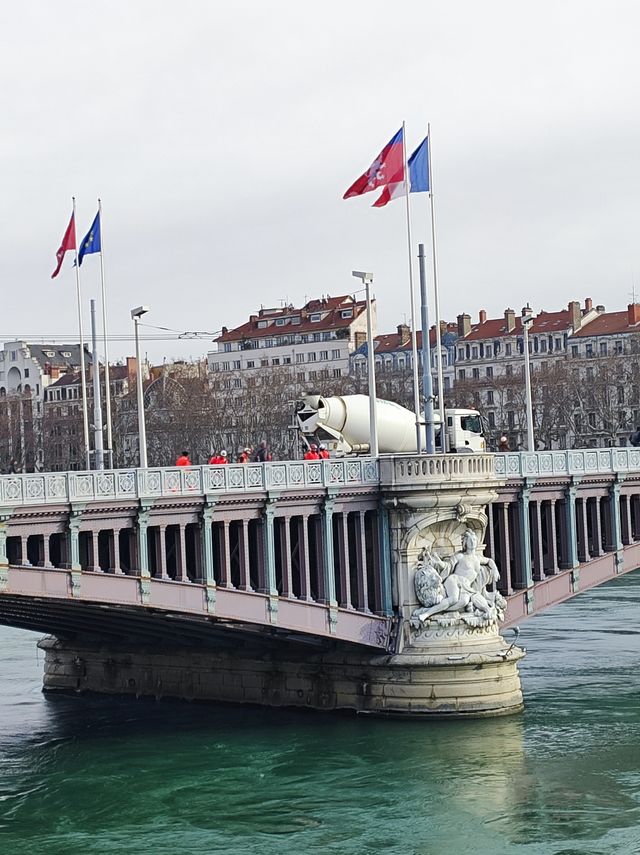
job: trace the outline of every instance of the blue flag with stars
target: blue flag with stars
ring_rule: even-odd
[[[95,253],[101,252],[100,212],[98,211],[90,229],[80,244],[78,255],[78,262],[80,266],[85,255]]]

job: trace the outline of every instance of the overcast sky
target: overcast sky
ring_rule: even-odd
[[[57,280],[49,278],[76,194],[79,239],[93,220],[98,195],[103,199],[103,231],[111,333],[129,334],[131,306],[149,303],[148,323],[183,331],[214,331],[241,323],[261,305],[300,304],[306,297],[353,292],[352,268],[374,271],[379,332],[390,331],[410,312],[404,200],[373,210],[374,194],[343,202],[342,195],[405,120],[410,150],[431,126],[442,317],[454,319],[459,312],[501,314],[505,307],[556,310],[587,295],[612,310],[627,306],[634,284],[640,296],[640,57],[640,4],[634,1],[546,0],[542,2],[394,2],[217,2],[186,0],[172,5],[144,0],[28,2],[3,4],[0,16],[0,148],[2,167],[0,271],[3,291],[0,338],[62,336],[77,340],[75,282],[70,254]],[[202,356],[211,346],[207,338],[189,342],[144,342],[149,358]],[[427,194],[412,195],[413,239],[430,245]],[[88,301],[99,289],[99,256],[88,256],[82,267],[86,331],[89,325]],[[132,342],[113,341],[111,358],[133,352]]]

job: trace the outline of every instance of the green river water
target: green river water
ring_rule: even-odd
[[[599,853],[640,854],[640,570],[523,623],[520,641],[529,651],[520,668],[527,709],[523,715],[504,719],[461,722],[403,722],[310,713],[126,699],[43,696],[40,690],[42,662],[34,634],[0,626],[0,855],[147,853],[155,855],[214,853],[273,855],[320,853],[411,855],[509,853],[563,855]]]

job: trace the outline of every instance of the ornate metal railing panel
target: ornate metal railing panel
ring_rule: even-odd
[[[640,470],[640,448],[619,448],[597,449],[574,449],[563,451],[513,452],[495,455],[495,475],[508,479],[535,476],[541,477],[610,474]]]
[[[259,464],[232,464],[220,466],[179,467],[81,472],[18,474],[0,476],[0,506],[12,508],[25,505],[62,504],[73,502],[86,502],[202,495],[215,493],[256,492],[271,490],[305,490],[311,487],[324,488],[346,486],[377,486],[379,482],[378,464],[373,458],[347,458],[339,460],[315,461],[288,461]]]

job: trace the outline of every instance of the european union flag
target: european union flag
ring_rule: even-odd
[[[426,137],[408,160],[408,168],[410,180],[410,193],[429,191],[428,145],[428,138]]]
[[[89,254],[101,252],[100,212],[98,211],[90,229],[80,244],[78,256],[78,262],[81,266],[85,254]]]

